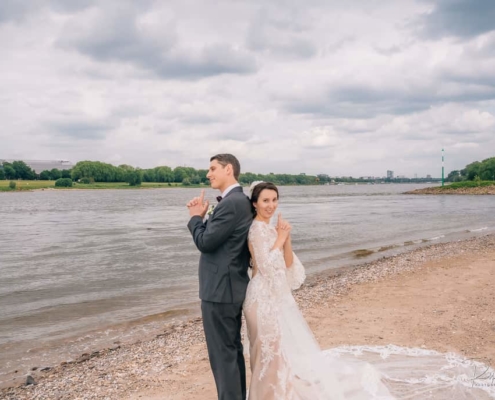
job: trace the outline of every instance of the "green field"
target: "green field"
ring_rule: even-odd
[[[16,191],[23,190],[30,190],[46,188],[54,188],[55,181],[49,181],[27,180],[15,180],[16,186]],[[0,180],[0,191],[12,191],[9,186],[10,180]]]
[[[103,182],[88,184],[73,183],[75,184],[72,188],[55,188],[55,181],[25,180],[16,180],[16,191],[22,191],[40,189],[53,189],[60,190],[83,189],[135,189],[158,188],[163,188],[186,187],[179,183],[171,183],[170,185],[167,183],[144,182],[139,186],[131,186],[127,183],[123,182],[113,183],[114,182],[107,183]],[[0,191],[14,191],[9,188],[9,180],[0,180]],[[204,185],[190,185],[189,187],[204,187]]]

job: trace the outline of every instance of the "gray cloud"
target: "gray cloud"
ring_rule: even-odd
[[[20,20],[32,10],[32,6],[28,0],[4,0],[0,2],[0,23],[13,20]]]
[[[26,17],[45,9],[60,13],[70,13],[82,10],[96,4],[96,0],[15,0],[2,0],[0,3],[0,22],[15,21],[21,21]]]
[[[48,130],[58,135],[69,137],[74,140],[97,140],[104,139],[107,135],[109,131],[113,129],[113,126],[106,121],[99,122],[82,119],[72,119],[66,120],[62,120],[49,122],[47,125]]]
[[[180,121],[186,124],[198,125],[209,124],[214,124],[219,123],[223,121],[223,118],[219,116],[208,115],[199,113],[195,114],[193,114],[181,117]]]
[[[47,7],[51,8],[54,11],[64,13],[71,13],[77,11],[83,10],[99,3],[97,0],[69,0],[71,1],[63,0],[46,0],[45,2]],[[146,3],[143,0],[142,4]]]
[[[125,4],[108,10],[101,9],[96,16],[78,26],[70,23],[58,42],[59,46],[67,50],[73,49],[95,60],[103,62],[123,62],[148,71],[161,78],[174,79],[196,79],[224,74],[248,74],[253,73],[258,69],[255,57],[247,51],[235,48],[229,43],[221,42],[193,47],[189,47],[181,45],[176,29],[175,24],[172,20],[161,22],[162,26],[158,32],[152,27],[138,24],[137,18],[139,14],[134,7]]]
[[[424,35],[435,39],[447,36],[453,36],[466,38],[475,36],[495,30],[495,3],[491,0],[438,0],[434,1],[434,8],[432,12],[424,15],[422,19],[423,26],[422,31]]]
[[[492,73],[495,68],[495,31],[484,36],[482,40],[474,39],[462,45],[462,57],[445,64],[438,73],[445,80],[454,82],[465,85],[472,85],[485,86],[491,88],[495,87],[495,74]]]
[[[256,14],[251,23],[247,35],[247,44],[250,49],[266,53],[272,55],[293,58],[310,58],[316,55],[317,49],[315,45],[308,34],[309,32],[308,25],[309,21],[302,22],[299,15],[294,11],[290,13],[284,12],[279,10],[275,13],[270,13],[265,7]]]
[[[218,133],[213,133],[213,137],[216,139],[221,140],[228,140],[241,141],[243,142],[248,141],[253,138],[254,134],[250,131],[245,129],[230,129],[232,130],[228,130],[217,132]]]
[[[371,118],[383,114],[402,115],[427,110],[433,106],[450,102],[457,103],[482,101],[495,99],[495,88],[490,88],[468,85],[449,88],[447,84],[441,83],[435,86],[422,85],[418,86],[389,88],[383,87],[367,87],[363,85],[346,84],[338,86],[329,86],[326,91],[303,96],[295,95],[289,96],[285,99],[279,98],[284,107],[288,112],[315,116],[354,118]]]

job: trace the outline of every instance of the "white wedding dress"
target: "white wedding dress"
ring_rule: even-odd
[[[309,400],[432,399],[486,399],[495,398],[495,372],[489,367],[453,354],[444,354],[422,349],[413,349],[394,346],[348,346],[322,351],[298,308],[291,291],[300,287],[306,278],[304,268],[295,254],[293,266],[286,268],[282,250],[271,250],[277,237],[276,228],[261,221],[254,220],[249,233],[249,245],[253,260],[255,274],[248,285],[244,307],[252,376],[249,391],[249,400]]]

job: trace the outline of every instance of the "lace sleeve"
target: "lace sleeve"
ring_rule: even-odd
[[[287,281],[289,286],[292,290],[298,289],[304,282],[306,278],[305,270],[304,267],[297,256],[293,252],[293,257],[294,259],[292,265],[288,268],[286,270]]]
[[[273,278],[277,270],[280,270],[281,266],[285,264],[283,255],[280,249],[271,250],[276,238],[274,234],[267,225],[265,228],[264,223],[258,223],[254,222],[250,229],[248,238],[252,255],[259,273],[267,278]]]

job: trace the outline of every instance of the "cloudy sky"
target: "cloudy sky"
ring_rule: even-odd
[[[210,155],[228,151],[238,156],[244,171],[341,175],[385,175],[388,168],[397,175],[440,176],[441,148],[445,147],[447,171],[464,167],[469,162],[495,156],[495,5],[493,0],[316,0],[296,1],[272,0],[161,1],[143,0],[0,0],[0,158],[37,159],[96,160],[145,168],[161,165],[207,167]]]

